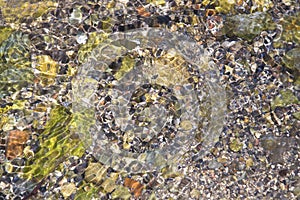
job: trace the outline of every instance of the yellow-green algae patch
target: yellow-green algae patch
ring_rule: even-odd
[[[80,187],[77,193],[76,194],[75,199],[91,199],[94,197],[98,197],[100,192],[101,193],[110,193],[114,191],[119,186],[116,182],[117,178],[119,177],[119,173],[118,172],[112,173],[111,172],[109,176],[107,173],[108,166],[103,165],[99,163],[89,162],[89,164],[85,171],[85,175],[84,182]]]
[[[51,172],[62,162],[69,156],[77,156],[79,157],[83,155],[84,151],[83,145],[81,143],[79,138],[72,134],[69,129],[69,125],[72,119],[71,113],[65,108],[61,106],[55,106],[51,111],[49,120],[46,124],[45,129],[39,137],[40,143],[40,149],[35,155],[26,165],[23,170],[23,175],[29,179],[34,178],[38,181],[42,180],[46,176]]]
[[[9,23],[19,23],[22,19],[27,18],[37,18],[48,11],[50,9],[54,9],[57,5],[58,4],[54,1],[44,1],[46,0],[31,3],[25,0],[13,1],[12,2],[4,0],[0,0],[0,3],[2,15],[5,21]]]
[[[8,38],[14,30],[12,28],[8,27],[0,27],[0,44],[7,39],[8,39]]]
[[[0,108],[0,114],[2,115],[12,110],[18,110],[16,109],[20,110],[24,108],[25,108],[25,106],[26,100],[17,100],[13,101],[13,103]]]
[[[97,199],[95,198],[99,197],[99,187],[98,187],[91,183],[85,184],[76,192],[75,200],[80,200],[93,199]]]
[[[120,70],[118,70],[115,74],[115,78],[118,80],[120,80],[125,74],[131,70],[132,70],[135,65],[135,61],[134,59],[129,57],[130,56],[125,56],[123,59],[122,64]]]
[[[59,68],[59,66],[57,62],[53,60],[50,56],[46,55],[39,55],[41,56],[37,56],[37,64],[36,69],[40,70],[39,71],[40,76],[42,85],[49,85],[54,83],[55,82],[55,78],[58,72]]]
[[[247,4],[248,3],[244,0],[215,0],[211,1],[205,0],[201,3],[205,6],[210,5],[214,5],[217,12],[227,14],[238,14],[237,7],[241,7],[245,4]],[[272,1],[270,0],[253,0],[252,3],[250,10],[251,13],[258,12],[264,12],[270,10],[274,5]]]
[[[157,5],[155,6],[164,5],[165,4],[165,0],[148,0],[145,2],[152,4]]]
[[[105,40],[108,38],[108,34],[106,33],[98,33],[94,32],[90,34],[87,43],[81,46],[78,52],[78,61],[81,63],[83,63],[88,56],[90,55],[91,51],[95,48]]]
[[[240,140],[236,138],[234,139],[230,142],[229,146],[232,151],[237,152],[241,150],[243,146],[243,145],[240,141]]]

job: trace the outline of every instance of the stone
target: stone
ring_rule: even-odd
[[[74,183],[70,183],[62,185],[60,191],[64,198],[67,199],[71,196],[72,193],[76,192],[76,187]]]

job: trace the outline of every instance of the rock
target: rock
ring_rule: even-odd
[[[300,48],[295,48],[287,52],[283,59],[283,61],[286,67],[292,70],[296,70],[300,71]]]
[[[6,147],[6,155],[7,159],[11,160],[22,155],[23,153],[24,146],[27,141],[29,137],[29,136],[28,132],[17,130],[13,130],[9,132],[8,139]]]
[[[41,79],[41,83],[44,87],[45,86],[55,83],[55,78],[58,72],[59,68],[58,64],[49,56],[47,55],[40,55],[42,56],[37,56],[36,70],[38,68]]]
[[[72,193],[74,193],[76,191],[76,187],[74,183],[67,183],[69,184],[62,185],[60,191],[64,198],[67,199],[69,198],[67,197],[70,197]]]
[[[221,167],[223,165],[215,160],[213,160],[209,162],[208,167],[210,169],[217,169]]]
[[[105,191],[105,192],[110,193],[116,188],[116,184],[114,180],[110,178],[107,178],[101,185]]]
[[[107,167],[99,163],[89,163],[88,167],[86,168],[85,175],[85,180],[89,182],[94,182],[92,183],[98,184],[102,182],[104,177],[106,176],[107,172]]]
[[[275,98],[271,103],[271,107],[273,111],[276,107],[284,107],[289,106],[293,104],[299,104],[299,100],[297,98],[293,93],[291,90],[285,89],[287,90],[281,90],[279,95],[275,97]]]
[[[246,167],[248,168],[252,167],[254,163],[252,158],[248,158],[246,161]]]
[[[233,17],[228,17],[226,21],[225,22],[223,29],[223,33],[224,33],[230,36],[236,36],[250,41],[260,34],[262,31],[269,30],[273,30],[276,28],[276,24],[273,23],[271,16],[266,13],[260,12],[256,12],[252,14],[244,14],[232,16]]]
[[[243,146],[243,145],[240,141],[240,140],[236,138],[237,139],[234,139],[230,142],[229,147],[232,151],[237,152],[241,150]]]

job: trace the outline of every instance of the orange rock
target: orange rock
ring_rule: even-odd
[[[148,13],[144,7],[139,7],[135,10],[137,10],[138,14],[144,17],[148,17],[152,14],[149,12]]]
[[[125,178],[124,182],[124,186],[130,188],[131,192],[133,193],[135,198],[139,198],[137,197],[141,196],[142,191],[144,187],[141,183],[133,179],[129,178]]]
[[[11,160],[23,154],[24,145],[27,141],[29,136],[28,132],[24,131],[16,130],[11,130],[9,134],[7,139],[6,148],[6,158],[10,160]]]

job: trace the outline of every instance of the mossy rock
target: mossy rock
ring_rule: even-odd
[[[223,30],[222,30],[225,35],[226,33],[229,37],[236,36],[246,40],[251,41],[263,31],[268,30],[273,30],[276,28],[276,24],[272,21],[272,17],[269,14],[261,12],[255,12],[257,13],[249,14],[244,14],[232,16],[227,18],[225,22]]]
[[[51,172],[62,162],[69,156],[82,156],[84,152],[83,146],[79,139],[74,136],[69,129],[69,126],[72,119],[72,115],[67,108],[60,106],[56,106],[51,110],[50,115],[50,119],[46,124],[44,130],[39,137],[40,143],[40,148],[39,150],[32,159],[30,159],[27,165],[23,170],[24,176],[28,178],[34,178],[39,181],[41,180]]]
[[[300,48],[295,48],[287,52],[283,59],[283,61],[286,67],[292,70],[298,70],[300,73]]]
[[[290,42],[300,45],[300,15],[298,12],[297,14],[289,16],[284,16],[279,22],[279,23],[282,27],[282,31],[281,36],[278,40],[274,42],[274,47],[277,48],[282,48],[284,43],[288,43]]]
[[[275,97],[275,98],[271,103],[271,107],[273,111],[276,107],[284,107],[289,106],[293,104],[299,104],[299,100],[297,98],[293,93],[291,90],[282,90],[279,95]]]

